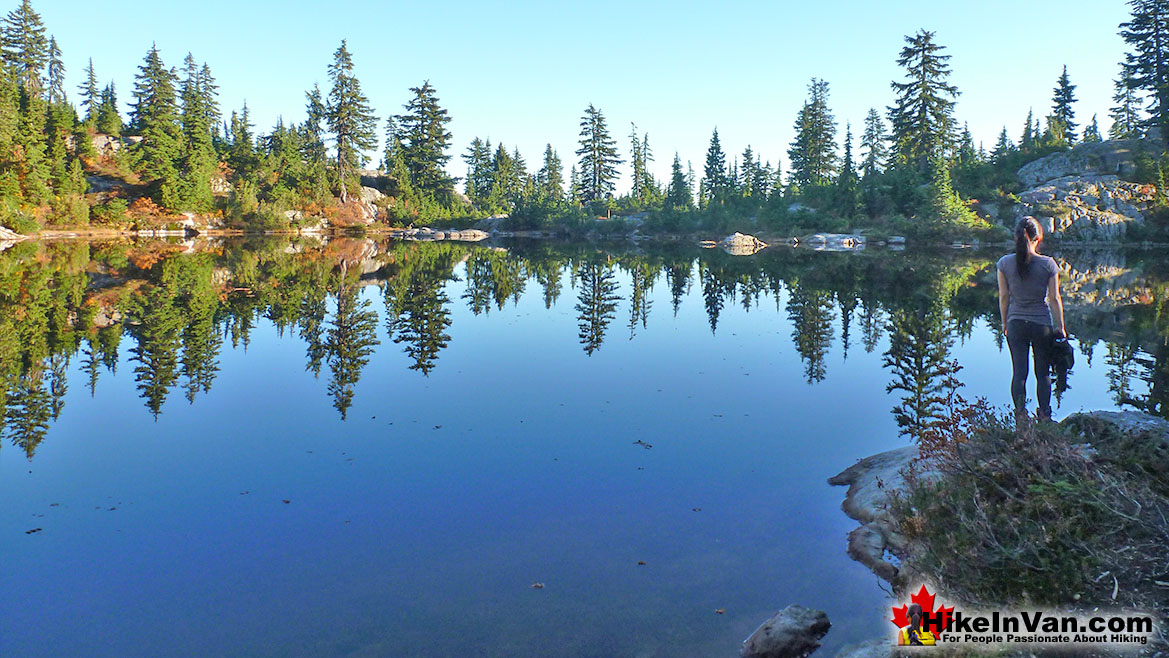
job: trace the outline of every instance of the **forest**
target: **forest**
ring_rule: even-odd
[[[657,156],[647,133],[632,124],[624,150],[601,109],[590,104],[579,119],[579,147],[568,162],[549,145],[531,162],[515,148],[476,137],[461,157],[466,175],[453,177],[449,113],[428,80],[409,90],[409,100],[398,114],[377,115],[361,87],[353,54],[342,40],[326,67],[328,88],[313,87],[304,93],[304,121],[257,130],[246,107],[221,109],[214,72],[190,53],[176,69],[165,63],[157,45],[151,46],[134,76],[129,116],[121,116],[115,83],[104,82],[92,57],[78,82],[67,82],[61,47],[29,0],[23,0],[0,24],[0,224],[25,235],[46,228],[145,229],[167,227],[187,216],[205,218],[208,226],[251,231],[294,229],[323,217],[335,228],[466,224],[485,217],[507,215],[513,227],[568,233],[620,233],[631,219],[648,232],[679,233],[749,229],[794,235],[803,230],[840,231],[862,227],[920,235],[999,235],[988,206],[1008,202],[1021,190],[1014,174],[1022,164],[1086,141],[1158,138],[1169,121],[1169,0],[1131,0],[1132,17],[1118,29],[1131,49],[1118,70],[1108,130],[1075,114],[1076,89],[1066,69],[1055,81],[1049,111],[1018,118],[1017,130],[1003,129],[992,149],[979,145],[955,113],[960,90],[951,83],[950,55],[930,30],[908,35],[896,59],[905,77],[891,82],[889,105],[872,107],[861,125],[841,124],[831,110],[829,81],[812,77],[797,116],[784,172],[778,156],[725,146],[714,128],[703,163],[682,162],[675,152],[667,181],[650,173]],[[1137,176],[1161,190],[1154,224],[1165,226],[1164,159],[1144,155]],[[617,196],[616,184],[624,165],[631,176],[631,189]]]

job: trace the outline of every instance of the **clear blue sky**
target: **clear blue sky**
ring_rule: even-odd
[[[831,85],[830,104],[840,124],[840,139],[849,120],[857,133],[870,106],[883,110],[893,100],[889,82],[902,76],[894,61],[907,34],[928,28],[952,57],[952,81],[961,91],[956,115],[989,150],[1005,124],[1016,141],[1029,107],[1040,117],[1048,112],[1055,81],[1066,63],[1079,100],[1075,108],[1082,125],[1095,113],[1106,131],[1113,84],[1125,48],[1116,28],[1129,14],[1120,0],[955,3],[931,1],[669,2],[628,0],[575,3],[516,1],[374,2],[289,0],[284,2],[206,0],[196,3],[123,0],[98,4],[89,0],[32,0],[62,49],[72,93],[91,55],[101,81],[114,80],[124,106],[129,99],[134,73],[154,41],[168,66],[179,66],[188,51],[210,66],[221,87],[220,100],[226,115],[247,101],[258,132],[268,132],[280,114],[289,122],[303,119],[304,91],[318,81],[327,92],[326,68],[342,37],[348,40],[358,76],[380,119],[400,111],[412,87],[429,78],[452,117],[453,152],[460,155],[475,135],[518,147],[534,170],[547,142],[561,153],[567,171],[575,156],[579,117],[590,101],[604,112],[626,158],[631,120],[648,133],[657,160],[652,169],[663,179],[676,150],[699,171],[712,128],[717,125],[726,151],[737,155],[748,144],[773,163],[785,155],[810,77],[825,78]],[[465,166],[456,157],[450,170],[463,175]]]

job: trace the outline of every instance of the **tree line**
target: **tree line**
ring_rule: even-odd
[[[1030,159],[1103,137],[1096,116],[1082,126],[1075,113],[1076,89],[1065,67],[1055,83],[1050,110],[1042,120],[1029,113],[1016,141],[1005,126],[991,150],[976,146],[967,126],[958,123],[954,110],[961,92],[951,82],[950,57],[931,30],[908,35],[896,60],[905,77],[891,82],[892,104],[868,111],[855,136],[851,122],[839,123],[831,108],[829,82],[813,77],[793,125],[795,135],[786,152],[788,172],[747,145],[739,154],[728,153],[714,128],[700,171],[674,153],[668,178],[658,181],[650,170],[656,159],[647,133],[632,124],[626,149],[620,148],[602,110],[589,103],[580,117],[578,147],[569,167],[550,143],[532,166],[517,149],[476,136],[464,154],[465,176],[451,176],[451,117],[428,80],[413,88],[400,113],[379,118],[363,91],[348,44],[342,40],[326,70],[327,90],[315,85],[305,93],[304,120],[257,133],[246,104],[228,114],[219,107],[218,86],[209,66],[188,53],[181,67],[169,67],[153,44],[135,74],[128,117],[121,117],[114,82],[102,84],[91,57],[77,89],[79,105],[69,102],[60,47],[29,0],[22,0],[0,25],[0,222],[21,232],[47,225],[157,226],[185,211],[216,216],[239,228],[279,228],[307,216],[325,216],[340,224],[357,219],[403,225],[507,214],[519,228],[587,226],[599,215],[638,215],[653,229],[723,228],[747,220],[779,229],[810,223],[829,229],[882,220],[895,227],[987,228],[971,199],[992,203],[1016,192],[1013,171]],[[1115,140],[1159,135],[1169,123],[1169,0],[1131,0],[1132,17],[1119,28],[1131,50],[1120,66],[1107,136]],[[622,195],[615,194],[622,166],[627,164],[633,185]],[[377,176],[365,170],[378,148]],[[371,202],[362,185],[379,188]],[[90,190],[92,175],[105,182]]]

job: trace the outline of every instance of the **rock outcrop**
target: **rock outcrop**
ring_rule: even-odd
[[[748,235],[737,232],[722,239],[718,244],[727,253],[733,255],[752,255],[767,247],[768,245],[752,235]]]
[[[831,625],[825,612],[798,605],[790,605],[763,623],[743,644],[740,655],[744,658],[804,658],[820,647],[820,640],[829,630]]]
[[[1082,143],[1067,151],[1052,154],[1029,163],[1021,168],[1017,174],[1020,181],[1027,188],[1035,187],[1049,181],[1072,176],[1101,176],[1110,175],[1129,179],[1135,172],[1135,159],[1140,153],[1158,154],[1163,146],[1158,142],[1139,140],[1110,140],[1105,142]]]
[[[1020,194],[1020,203],[1016,208],[1015,219],[1028,215],[1034,216],[1042,222],[1047,233],[1084,240],[1113,240],[1123,237],[1131,224],[1144,222],[1146,213],[1156,196],[1156,187],[1121,180],[1118,176],[1086,174],[1069,176],[1047,181]]]
[[[902,567],[886,559],[887,551],[897,553],[905,548],[905,539],[896,530],[896,524],[887,510],[889,492],[904,486],[904,470],[919,457],[917,446],[907,446],[865,458],[828,480],[829,484],[849,487],[841,509],[850,517],[862,524],[848,535],[848,555],[868,567],[879,577],[896,585],[902,573]],[[930,477],[929,473],[920,473],[919,477]]]
[[[1153,186],[1129,182],[1136,169],[1136,157],[1143,153],[1160,153],[1161,143],[1142,140],[1115,140],[1081,144],[1068,151],[1051,154],[1027,164],[1018,171],[1017,176],[1025,188],[1011,212],[1001,216],[1005,224],[1013,225],[1019,218],[1030,215],[1040,219],[1050,235],[1090,241],[1107,241],[1123,237],[1130,225],[1142,223],[1157,192]]]

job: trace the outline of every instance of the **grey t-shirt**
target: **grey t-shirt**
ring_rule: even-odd
[[[1008,322],[1012,320],[1025,320],[1049,326],[1053,324],[1050,310],[1046,298],[1049,280],[1057,274],[1057,265],[1050,256],[1036,255],[1031,258],[1023,276],[1019,275],[1014,254],[1008,254],[997,261],[997,269],[1004,274],[1007,281],[1010,295],[1007,318]]]

